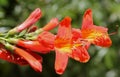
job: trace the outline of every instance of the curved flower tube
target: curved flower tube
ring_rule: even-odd
[[[0,45],[0,59],[6,60],[6,61],[17,64],[22,65],[28,65],[28,62],[22,57],[14,53],[10,53],[10,51],[7,51],[1,43]]]
[[[54,47],[55,35],[47,31],[45,31],[43,32],[38,35],[38,39],[36,39],[40,42],[38,43],[41,43],[44,47],[49,48],[52,50],[54,50]]]
[[[42,72],[42,67],[41,60],[42,62],[42,57],[34,53],[28,51],[20,48],[12,45],[8,43],[4,46],[7,48],[20,56],[24,58],[35,71]]]
[[[53,46],[52,45],[46,46],[41,43],[37,40],[32,41],[28,40],[23,40],[11,38],[6,41],[8,42],[14,44],[23,48],[29,49],[30,51],[37,52],[44,54],[45,54],[51,51],[52,49],[53,51]]]

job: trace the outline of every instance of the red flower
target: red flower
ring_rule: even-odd
[[[56,54],[55,65],[55,69],[58,74],[62,74],[64,71],[67,65],[68,57],[67,53],[71,53],[72,52],[71,48],[72,46],[72,40],[71,27],[70,22],[71,24],[71,18],[67,17],[66,18],[62,20],[58,29],[58,34],[56,35],[55,42],[55,48]]]
[[[31,26],[41,18],[42,14],[41,10],[38,8],[36,9],[35,9],[23,23],[9,31],[8,34],[13,35],[16,33],[18,33],[25,29],[30,27]]]
[[[84,45],[81,40],[79,40],[80,35],[78,34],[77,36],[73,35],[78,33],[77,32],[76,30],[74,31],[71,30],[71,18],[69,17],[65,17],[60,23],[58,30],[58,32],[55,39],[55,50],[56,54],[55,65],[55,69],[58,74],[62,74],[64,71],[67,65],[68,59],[68,57],[70,57],[78,61],[82,62],[86,62],[88,61],[90,57],[87,51],[85,45],[86,47],[86,42]]]
[[[28,62],[22,57],[14,53],[10,53],[10,51],[7,51],[1,43],[0,45],[0,59],[6,60],[6,61],[17,64],[22,65],[28,65]]]
[[[34,53],[27,50],[22,49],[18,47],[11,45],[7,43],[6,45],[5,43],[6,48],[11,49],[9,50],[15,51],[13,52],[24,58],[35,71],[41,72],[42,70],[42,66],[41,61],[42,63],[42,57]]]
[[[88,9],[85,13],[83,17],[82,27],[81,31],[83,40],[84,39],[86,39],[90,42],[96,45],[100,46],[107,47],[111,46],[112,42],[108,35],[107,30],[108,32],[108,29],[100,26],[97,26],[93,24],[92,13],[91,9]]]
[[[31,26],[37,21],[41,18],[42,14],[41,10],[38,8],[34,10],[29,16],[22,24],[17,27],[16,26],[17,32],[20,32],[25,29]]]
[[[54,45],[55,35],[49,32],[45,31],[41,33],[40,33],[38,37],[38,39],[39,43],[40,43],[46,48],[51,48],[49,49],[54,50]]]
[[[32,52],[31,54],[24,50],[17,47],[15,47],[14,52],[23,57],[30,65],[33,69],[39,72],[43,71],[42,70],[42,66],[40,61],[41,61],[41,57],[40,56],[40,60],[36,59],[35,57],[37,56],[33,56],[34,54],[32,56]],[[36,53],[36,55],[37,55],[37,54]],[[37,57],[37,58],[38,58],[39,57]]]

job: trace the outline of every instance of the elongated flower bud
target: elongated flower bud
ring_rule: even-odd
[[[16,54],[13,53],[9,53],[11,52],[7,50],[3,47],[4,46],[0,44],[0,59],[13,63],[21,65],[27,65],[28,63],[24,58]]]
[[[18,33],[25,29],[30,27],[31,26],[41,18],[42,14],[41,10],[38,8],[36,9],[35,9],[23,23],[13,29],[8,32],[9,35],[14,35],[12,34]]]
[[[34,54],[36,53],[33,54],[33,55],[25,50],[22,49],[7,43],[5,46],[6,46],[6,48],[9,48],[11,50],[14,51],[16,54],[18,54],[19,56],[23,57],[30,65],[35,71],[42,72],[42,64],[41,64],[41,60],[38,60],[38,57],[36,59]],[[41,56],[40,59],[41,59]],[[34,56],[33,56],[34,55]]]
[[[38,41],[33,41],[25,40],[21,40],[12,38],[7,40],[8,42],[16,45],[30,50],[36,52],[42,53],[45,54],[51,51],[52,49],[53,51],[53,46],[52,48],[50,47],[45,46],[41,43]]]
[[[58,25],[59,22],[57,18],[52,18],[54,19],[51,19],[49,23],[45,25],[42,29],[46,31],[48,31],[54,28]]]

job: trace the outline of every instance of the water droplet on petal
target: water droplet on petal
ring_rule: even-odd
[[[19,56],[17,59],[18,60],[20,60]]]
[[[15,59],[13,55],[11,55],[12,60],[14,60]]]
[[[2,54],[2,51],[0,49],[0,54]]]
[[[10,56],[7,56],[7,58],[10,58]]]
[[[21,59],[24,59],[22,56]]]

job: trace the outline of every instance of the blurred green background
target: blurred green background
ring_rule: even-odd
[[[117,26],[119,27],[120,23],[120,0],[0,0],[0,31],[3,32],[4,32],[23,22],[28,16],[35,8],[41,8],[41,9],[43,13],[42,18],[35,24],[40,27],[41,27],[45,25],[50,19],[54,17],[58,17],[59,19],[60,20],[64,18],[66,16],[70,16],[72,19],[72,27],[79,28],[81,24],[83,15],[86,9],[91,8],[93,12],[93,14],[94,24],[107,27],[110,30],[107,32],[111,33],[116,31],[117,29],[116,25]],[[53,52],[50,53],[45,55],[42,55],[44,60],[43,61],[43,72],[41,73],[35,72],[31,67],[27,66],[21,66],[14,64],[6,62],[7,61],[0,60],[0,77],[120,77],[120,28],[118,28],[118,33],[110,36],[113,42],[112,46],[109,48],[102,48],[97,46],[93,46],[93,44],[88,51],[89,51],[91,58],[89,62],[84,64],[76,61],[72,59],[69,59],[68,65],[63,75],[57,75],[55,72],[54,67],[55,53]],[[54,29],[53,32],[56,32],[57,30],[58,29]]]

